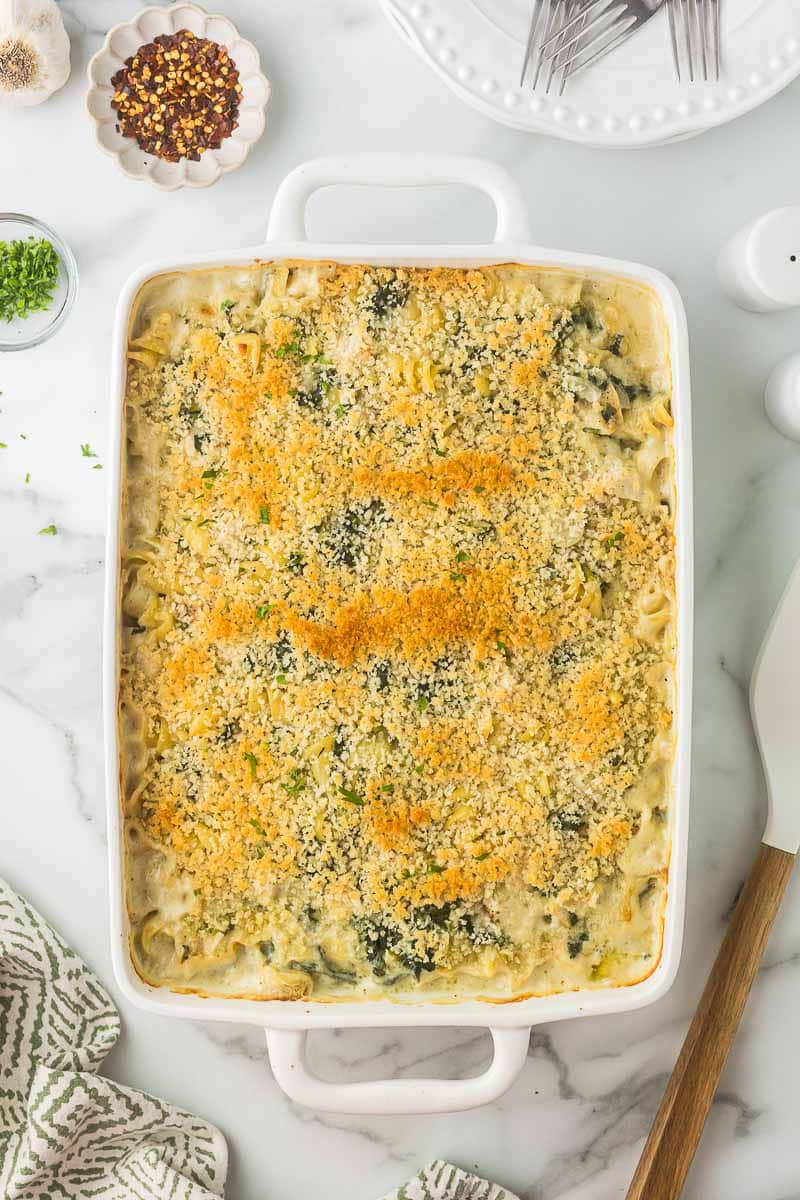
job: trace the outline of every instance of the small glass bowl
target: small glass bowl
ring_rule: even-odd
[[[0,352],[24,350],[43,343],[53,335],[64,322],[72,309],[78,291],[78,274],[76,261],[70,249],[50,227],[34,218],[18,213],[0,212],[0,241],[11,241],[33,237],[37,239],[45,238],[51,242],[59,257],[59,272],[52,303],[48,309],[33,312],[26,318],[15,317],[9,322],[0,319]]]

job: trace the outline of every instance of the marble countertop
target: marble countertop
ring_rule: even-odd
[[[73,40],[73,75],[66,88],[41,108],[0,117],[2,207],[35,214],[61,231],[78,257],[82,288],[71,321],[51,343],[0,363],[0,729],[0,872],[51,919],[118,997],[109,961],[99,665],[105,505],[104,476],[79,450],[88,441],[104,462],[109,334],[116,295],[128,272],[150,257],[258,242],[278,180],[298,161],[324,153],[392,149],[466,152],[507,165],[525,193],[535,237],[545,244],[641,260],[668,272],[684,294],[692,332],[697,542],[697,625],[693,797],[687,936],[679,980],[664,1001],[631,1015],[552,1024],[532,1036],[527,1067],[509,1094],[490,1108],[451,1117],[397,1119],[334,1117],[294,1108],[273,1083],[259,1029],[170,1021],[121,1005],[125,1033],[106,1067],[116,1079],[160,1094],[216,1122],[229,1138],[231,1200],[372,1199],[437,1155],[478,1170],[531,1200],[609,1200],[622,1195],[763,825],[764,787],[748,720],[746,682],[765,624],[800,548],[800,446],[781,439],[764,419],[760,398],[769,367],[799,345],[800,317],[795,313],[760,318],[740,312],[719,294],[712,266],[727,234],[764,209],[796,201],[800,185],[797,128],[800,81],[759,111],[694,141],[642,152],[602,152],[535,138],[493,125],[459,104],[396,37],[373,0],[226,0],[226,11],[259,47],[275,88],[268,129],[246,166],[208,190],[165,194],[125,178],[98,150],[83,110],[84,68],[106,28],[136,12],[136,0],[68,0],[62,6]],[[796,1132],[800,1101],[800,885],[791,886],[686,1191],[687,1200],[789,1200],[800,1197],[800,1158]],[[488,201],[472,193],[437,189],[422,194],[331,192],[316,196],[309,211],[312,235],[351,240],[486,240],[492,224]],[[489,1038],[473,1030],[381,1031],[314,1035],[312,1052],[318,1069],[337,1077],[468,1073],[486,1065]],[[58,536],[37,536],[52,521]]]

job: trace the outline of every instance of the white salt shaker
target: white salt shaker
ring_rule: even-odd
[[[765,408],[768,416],[778,431],[788,438],[800,441],[800,353],[796,353],[781,362],[773,371],[767,383],[765,395]]]
[[[718,273],[723,289],[736,304],[749,311],[767,313],[800,306],[800,206],[776,209],[763,215],[734,235],[721,251],[718,261]]]

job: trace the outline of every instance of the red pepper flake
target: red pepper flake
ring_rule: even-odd
[[[133,138],[144,152],[175,163],[183,158],[198,160],[203,150],[219,147],[237,126],[242,91],[238,70],[224,47],[211,40],[197,37],[186,28],[170,35],[161,35],[138,49],[111,79],[114,92],[111,104],[120,117],[116,128],[126,137]]]

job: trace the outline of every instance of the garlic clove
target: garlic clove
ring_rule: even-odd
[[[20,105],[33,105],[41,103],[66,82],[70,73],[70,43],[58,8],[53,0],[0,0],[0,100]]]

